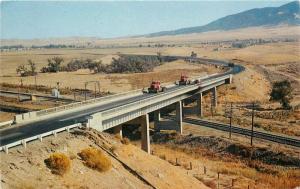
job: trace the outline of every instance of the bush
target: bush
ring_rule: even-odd
[[[24,64],[17,67],[16,72],[22,76],[20,77],[33,76],[37,75],[36,69],[36,65],[30,58],[28,61],[28,66],[24,65]]]
[[[105,156],[102,151],[99,150],[94,148],[89,148],[82,150],[78,155],[85,161],[85,165],[93,169],[95,169],[101,172],[107,171],[112,167],[110,159]]]
[[[272,90],[270,96],[270,101],[276,101],[280,102],[283,108],[287,109],[291,108],[290,103],[290,102],[293,97],[292,95],[293,89],[291,85],[290,81],[286,80],[282,81],[279,81],[274,83],[272,87]]]
[[[106,72],[119,73],[139,73],[153,71],[153,68],[157,66],[161,65],[161,61],[159,57],[160,56],[147,56],[143,55],[135,56],[126,55],[122,55],[117,59],[113,58],[113,60],[110,66],[111,69],[110,70],[106,70]]]
[[[43,67],[41,70],[42,73],[51,72],[57,72],[61,71],[61,65],[63,61],[64,63],[64,59],[61,57],[54,57],[52,58],[47,60],[48,62],[48,67]]]
[[[121,139],[121,143],[126,145],[130,144],[130,140],[127,138],[125,137]]]
[[[49,158],[45,160],[45,164],[51,169],[52,173],[56,174],[61,175],[65,174],[68,170],[69,171],[71,163],[70,159],[64,154],[62,153],[52,153]]]

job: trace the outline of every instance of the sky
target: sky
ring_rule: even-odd
[[[1,20],[1,39],[31,39],[61,37],[89,37],[110,38],[137,35],[169,30],[178,29],[183,27],[200,26],[227,15],[233,14],[254,8],[271,7],[280,6],[290,1],[261,1],[257,0],[247,1],[232,1],[228,0],[218,1],[212,1],[135,1],[89,1],[2,1],[0,10]]]

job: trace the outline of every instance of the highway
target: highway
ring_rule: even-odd
[[[300,148],[300,140],[287,136],[266,132],[254,131],[253,133],[253,137],[270,141],[282,144],[298,147]],[[189,118],[183,118],[183,121],[190,124],[196,125],[203,126],[219,130],[229,132],[230,130],[230,125],[221,123],[218,123],[210,121],[197,119]],[[247,136],[251,136],[251,129],[242,128],[240,127],[232,126],[231,129],[232,133],[240,134],[243,135]],[[174,120],[174,116],[167,116],[167,118]]]
[[[149,98],[159,94],[146,94],[148,93],[124,99],[106,104],[100,105],[96,107],[92,107],[88,109],[78,111],[64,114],[63,115],[27,124],[23,126],[18,126],[1,130],[0,131],[0,146],[3,146],[17,140],[21,140],[28,137],[46,132],[66,126],[76,123],[82,122],[86,121],[86,117],[92,114],[124,105],[133,102]],[[166,90],[168,91],[172,91],[184,86],[174,86]]]

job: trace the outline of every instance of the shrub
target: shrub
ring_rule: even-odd
[[[61,153],[52,153],[49,158],[45,160],[45,164],[51,169],[52,173],[56,174],[61,175],[65,174],[70,168],[71,162],[70,160],[65,154]]]
[[[56,72],[61,71],[61,63],[65,61],[64,60],[62,57],[54,57],[52,58],[47,60],[48,62],[48,67],[43,67],[41,70],[42,73],[51,72]]]
[[[36,65],[30,58],[28,61],[28,66],[24,65],[24,64],[17,67],[16,72],[22,76],[20,77],[33,76],[37,75],[36,69]]]
[[[130,140],[127,138],[125,137],[121,139],[121,143],[126,145],[130,144]]]
[[[272,90],[270,96],[270,101],[279,101],[281,104],[283,108],[289,109],[290,107],[290,102],[293,97],[292,95],[293,89],[291,85],[290,81],[286,80],[282,81],[275,82],[274,85],[273,83]]]
[[[110,159],[103,154],[103,152],[97,149],[93,148],[89,148],[82,150],[79,154],[79,155],[83,160],[85,163],[85,165],[93,169],[95,169],[101,172],[108,171],[111,167],[111,163]]]
[[[117,151],[117,146],[113,145],[109,150],[114,153],[115,153],[116,149]]]

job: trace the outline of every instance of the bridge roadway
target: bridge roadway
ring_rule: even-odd
[[[113,102],[86,109],[73,112],[66,113],[59,116],[52,117],[31,123],[27,123],[26,125],[18,126],[1,130],[0,131],[0,146],[6,145],[17,140],[21,140],[28,137],[35,135],[39,135],[39,134],[53,130],[79,122],[86,122],[86,117],[95,113],[107,110],[114,108],[134,102],[152,97],[159,94],[149,94],[145,93],[137,96],[127,98]],[[167,91],[173,91],[184,86],[173,86],[169,88],[168,87]]]

